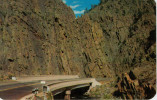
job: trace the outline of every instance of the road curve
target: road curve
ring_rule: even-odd
[[[7,82],[9,83],[0,83],[0,98],[6,100],[19,100],[23,97],[28,96],[26,95],[32,94],[32,90],[35,88],[37,88],[42,89],[42,85],[41,82],[40,84],[41,80],[45,80],[46,82],[47,83],[52,82],[50,83],[55,83],[67,80],[76,79],[79,77],[75,75],[71,76],[73,75],[55,75],[53,76],[39,76],[25,77],[17,78],[19,79],[15,82],[13,83]]]
[[[10,86],[6,85],[0,86],[0,98],[1,98],[5,100],[18,100],[24,96],[30,94],[31,94],[32,90],[33,89],[38,87],[42,87],[42,85],[38,82],[29,83],[31,82],[27,83],[19,83],[8,85]]]

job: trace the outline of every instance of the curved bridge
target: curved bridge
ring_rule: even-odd
[[[94,80],[96,79],[90,78],[86,78],[82,79],[75,75],[71,76],[71,75],[54,75],[50,76],[36,76],[22,77],[18,77],[17,80],[13,81],[4,82],[0,82],[0,98],[10,100],[30,100],[30,98],[35,98],[36,96],[36,94],[34,94],[33,95],[32,90],[39,88],[38,89],[43,91],[39,91],[42,97],[44,92],[45,98],[45,100],[46,100],[46,95],[52,95],[52,97],[56,95],[61,93],[64,94],[65,92],[65,99],[69,99],[70,97],[71,91],[75,89],[83,89],[84,91],[84,87],[93,87],[97,85],[101,85],[99,83]],[[41,84],[41,81],[43,81],[45,85]],[[45,84],[46,82],[47,84]]]
[[[72,90],[85,87],[90,86],[90,88],[97,86],[95,85],[100,85],[100,83],[99,83],[93,78],[86,78],[84,79],[77,79],[68,81],[64,81],[57,83],[49,83],[43,86],[43,91],[45,94],[45,98],[46,96],[46,94],[51,94],[52,97],[60,93],[65,92],[65,96],[64,99],[66,100],[70,100],[70,95]]]

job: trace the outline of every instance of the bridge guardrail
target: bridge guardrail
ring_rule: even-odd
[[[91,87],[95,87],[97,85],[102,85],[93,78],[87,78],[85,79],[78,79],[80,80],[76,79],[78,80],[68,81],[64,81],[59,83],[53,84],[48,84],[43,86],[43,92],[47,93],[50,92],[60,89],[70,87],[74,87],[70,89],[79,88],[80,85],[80,87],[83,86],[90,86],[91,84]]]

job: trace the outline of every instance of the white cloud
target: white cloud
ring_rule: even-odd
[[[66,3],[66,0],[61,0],[65,3]]]
[[[74,10],[74,13],[77,14],[82,14],[86,11],[84,10],[78,11]]]
[[[73,5],[75,6],[70,5],[71,8],[74,9],[80,6],[81,5]]]

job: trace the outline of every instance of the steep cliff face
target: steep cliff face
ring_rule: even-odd
[[[60,53],[59,40],[65,30],[67,24],[67,26],[72,23],[69,22],[75,19],[75,18],[74,14],[71,9],[64,4],[63,4],[61,0],[23,0],[25,1],[17,0],[11,0],[13,1],[5,0],[0,0],[0,35],[0,68],[1,72],[6,72],[6,71],[16,75],[29,74],[58,74],[63,73],[59,70],[63,69],[58,65],[61,63],[59,59],[60,55],[59,56]],[[63,29],[62,27],[64,27],[64,31]]]
[[[155,21],[156,23],[155,12],[155,2],[152,0],[148,0],[142,1],[138,0],[102,0],[101,4],[93,9],[87,14],[93,22],[99,23],[102,29],[104,37],[103,48],[103,53],[107,55],[106,56],[107,62],[109,62],[116,72],[124,71],[128,69],[138,63],[142,63],[146,61],[155,63],[155,58],[156,52],[155,54],[156,40],[156,28]]]
[[[156,36],[155,23],[155,4],[153,0],[138,1],[134,0],[103,0],[99,5],[92,9],[86,14],[80,18],[76,19],[74,14],[71,9],[64,4],[61,0],[11,0],[13,1],[5,0],[0,0],[0,69],[0,73],[5,75],[6,74],[16,75],[43,74],[77,74],[83,77],[111,77],[116,75],[122,72],[135,68],[135,66],[141,66],[141,63],[147,62],[151,68],[155,68],[156,52],[155,54],[156,41],[155,34]]]

